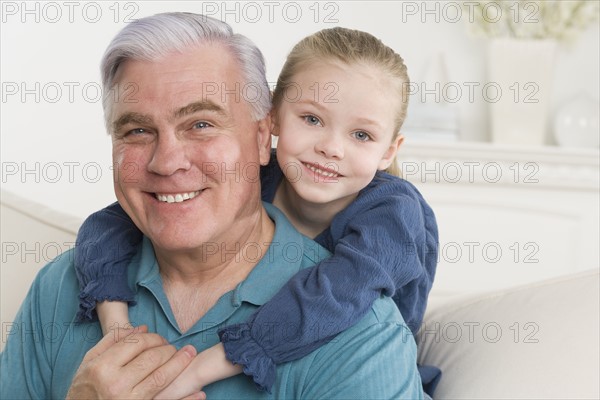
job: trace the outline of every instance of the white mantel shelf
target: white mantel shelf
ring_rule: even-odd
[[[481,142],[411,142],[407,140],[399,150],[398,159],[407,180],[424,184],[435,183],[474,183],[508,185],[519,183],[535,183],[538,188],[546,187],[598,191],[600,187],[600,151],[596,149],[565,148],[554,146],[517,146],[499,145]],[[440,179],[436,179],[435,172],[437,168],[441,176]],[[495,177],[498,170],[501,174],[500,178]],[[457,172],[458,167],[461,171]]]
[[[489,290],[497,290],[598,267],[600,258],[598,245],[600,228],[600,152],[596,149],[581,149],[544,146],[534,147],[501,146],[488,143],[462,142],[411,142],[407,140],[400,149],[398,157],[405,179],[417,186],[434,211],[438,222],[440,242],[440,258],[431,298],[442,304],[451,296]],[[501,175],[500,179],[494,179],[498,171]]]

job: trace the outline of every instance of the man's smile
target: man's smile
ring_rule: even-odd
[[[197,196],[202,192],[198,189],[197,191],[189,192],[176,193],[166,194],[155,193],[155,198],[161,202],[174,203],[178,203],[195,198]]]

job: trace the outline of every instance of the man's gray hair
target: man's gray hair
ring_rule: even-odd
[[[228,48],[240,67],[244,81],[240,87],[241,94],[251,106],[253,119],[259,120],[265,117],[271,108],[271,97],[266,77],[264,58],[261,52],[251,40],[241,34],[234,34],[232,28],[226,23],[207,16],[191,13],[176,12],[158,14],[131,22],[120,31],[109,45],[103,56],[101,64],[101,72],[103,95],[103,106],[107,130],[111,133],[110,125],[112,108],[118,92],[113,88],[116,74],[120,65],[127,60],[154,61],[174,51],[183,52],[190,47],[213,42],[219,43]]]

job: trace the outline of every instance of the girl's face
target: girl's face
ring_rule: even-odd
[[[273,134],[278,136],[277,153],[278,161],[293,191],[304,200],[312,203],[336,205],[341,209],[346,207],[373,178],[377,170],[386,169],[391,163],[402,140],[401,135],[392,141],[395,125],[395,116],[401,100],[398,95],[397,87],[381,69],[370,65],[360,64],[347,65],[342,63],[329,61],[318,61],[307,65],[292,78],[294,84],[289,88],[276,112],[276,119]]]

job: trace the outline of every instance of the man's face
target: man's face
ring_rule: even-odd
[[[193,48],[184,54],[174,53],[155,62],[129,60],[121,65],[116,77],[116,98],[112,113],[113,161],[115,165],[115,193],[121,205],[142,232],[149,237],[155,246],[165,250],[194,250],[207,243],[224,244],[248,232],[257,220],[261,206],[260,199],[259,164],[268,162],[270,145],[269,124],[267,120],[253,121],[249,104],[239,95],[244,85],[238,66],[225,48],[217,43]]]

